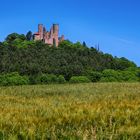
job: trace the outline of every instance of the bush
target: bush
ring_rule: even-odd
[[[43,74],[40,76],[38,76],[36,81],[38,81],[38,83],[45,84],[57,83],[58,80],[56,75],[52,74]]]
[[[30,75],[29,78],[30,84],[41,84],[40,77],[39,75]]]
[[[139,79],[136,73],[132,71],[123,71],[121,72],[122,76],[122,80],[124,81],[133,82],[139,81]]]
[[[116,78],[112,77],[102,77],[100,80],[100,82],[118,82]]]
[[[101,73],[103,74],[101,79],[99,80],[102,82],[135,82],[139,81],[138,75],[139,74],[135,71],[130,70],[118,71],[108,69],[106,70],[105,70]]]
[[[25,85],[29,84],[29,78],[25,76],[20,76],[19,73],[15,72],[12,73],[0,75],[0,85],[5,86],[21,85]]]
[[[100,80],[102,76],[102,74],[100,72],[92,71],[88,73],[88,77],[92,82],[96,82],[100,81]]]
[[[100,80],[102,82],[116,82],[120,80],[119,76],[120,78],[120,73],[117,71],[111,69],[107,69],[102,72],[102,76]]]
[[[40,75],[34,76],[30,76],[30,83],[33,84],[45,84],[60,83],[61,84],[66,82],[66,81],[63,75],[59,75],[58,78],[56,75],[52,74],[42,74]]]
[[[71,76],[70,83],[87,83],[92,82],[85,76],[73,76],[72,78]]]
[[[61,84],[64,83],[66,83],[66,81],[63,75],[59,75],[57,79],[57,82]]]

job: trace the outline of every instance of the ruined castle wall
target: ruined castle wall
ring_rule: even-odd
[[[45,27],[43,27],[43,24],[39,24],[38,27],[38,33],[35,33],[34,35],[34,39],[37,40],[41,40],[45,42],[47,44],[51,45],[55,45],[56,47],[60,44],[58,43],[64,40],[64,36],[61,36],[59,39],[59,25],[57,24],[53,24],[53,25],[50,30],[50,32],[47,31]]]

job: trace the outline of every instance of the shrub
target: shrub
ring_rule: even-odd
[[[103,74],[101,79],[99,80],[102,82],[135,82],[139,80],[137,72],[135,71],[130,70],[118,71],[108,69],[106,70],[105,70],[101,73]]]
[[[103,71],[102,74],[102,78],[99,80],[102,82],[116,82],[120,80],[119,76],[120,78],[120,76],[119,72],[111,69],[107,69]]]
[[[42,75],[38,77],[38,81],[40,81],[40,83],[45,84],[57,83],[58,80],[56,75],[52,74],[42,74]]]
[[[63,84],[61,83],[66,83],[66,81],[63,75],[59,75],[57,79],[58,83]]]
[[[59,75],[58,78],[56,75],[52,74],[43,74],[35,76],[30,76],[30,83],[33,84],[46,84],[59,83],[62,84],[60,83],[65,83],[66,81],[63,75]]]
[[[100,81],[100,80],[102,76],[102,74],[100,72],[92,71],[88,73],[88,77],[92,82],[96,82]]]
[[[30,75],[29,78],[30,84],[41,84],[40,77],[40,75]]]
[[[24,85],[29,84],[29,78],[26,76],[22,76],[18,74],[20,73],[14,72],[12,73],[0,75],[0,85],[4,86],[8,86],[9,84],[9,86],[16,85]]]
[[[100,82],[118,82],[116,78],[112,77],[102,77],[100,80]]]
[[[132,71],[123,71],[121,72],[122,76],[122,80],[125,81],[134,82],[139,81],[139,79],[136,73]]]
[[[85,76],[73,76],[72,78],[71,76],[70,83],[87,83],[92,82]]]

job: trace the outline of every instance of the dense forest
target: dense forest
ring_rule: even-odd
[[[14,33],[8,35],[4,41],[0,43],[0,85],[36,84],[53,83],[63,83],[68,81],[73,83],[82,82],[114,82],[119,81],[117,82],[130,81],[139,81],[140,74],[140,70],[135,63],[130,61],[122,56],[122,58],[114,57],[109,54],[105,54],[96,47],[88,47],[84,41],[82,45],[80,42],[74,43],[67,40],[61,42],[57,48],[53,46],[49,46],[41,41],[33,41],[31,32],[28,32],[27,35],[20,34]]]

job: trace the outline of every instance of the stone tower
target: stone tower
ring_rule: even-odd
[[[59,36],[58,38],[59,30],[59,25],[57,24],[53,24],[53,44],[54,46],[58,46],[59,42],[59,38],[58,40]]]
[[[43,40],[43,24],[39,24],[38,27],[38,32],[40,35],[40,40]]]

